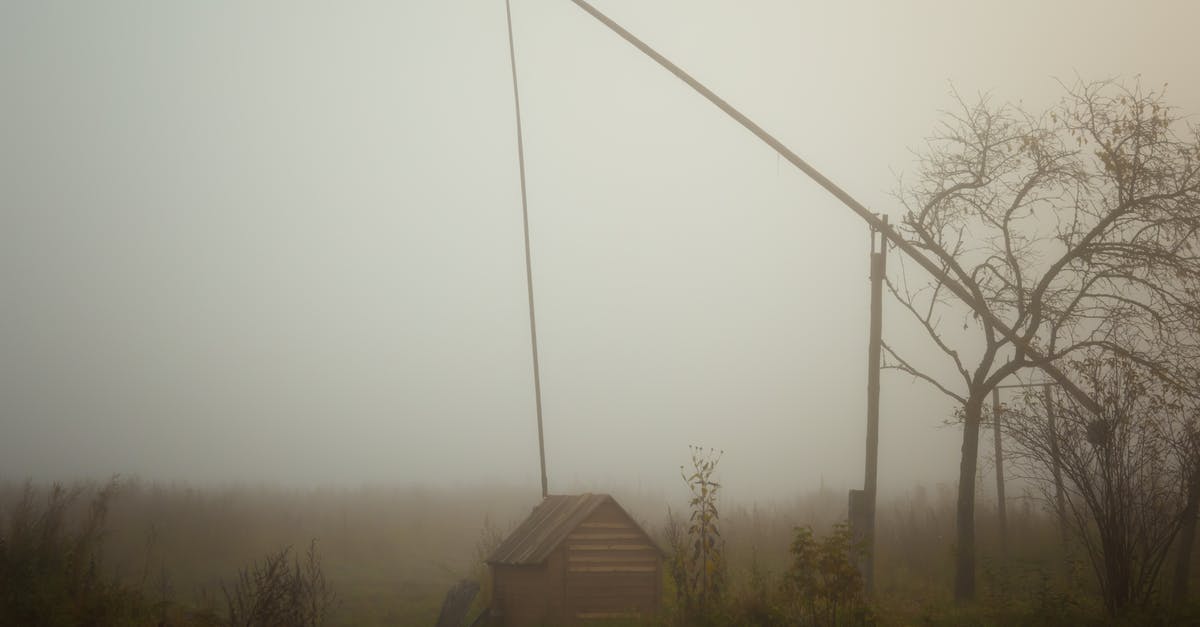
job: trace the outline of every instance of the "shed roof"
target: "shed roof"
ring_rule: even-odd
[[[657,550],[657,544],[609,494],[584,493],[576,495],[550,495],[534,508],[530,515],[494,550],[487,560],[489,564],[530,565],[541,564],[570,533],[604,503],[611,502],[621,510]]]

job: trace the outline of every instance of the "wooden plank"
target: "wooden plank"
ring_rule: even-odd
[[[651,596],[652,581],[646,581],[615,586],[591,585],[576,585],[567,594],[567,598],[574,598],[578,596],[585,596],[589,597],[605,595],[640,596]],[[573,573],[580,576],[625,577],[651,577],[654,573]]]
[[[589,533],[585,534],[579,533],[572,533],[567,536],[567,540],[634,540],[643,538],[642,534],[634,533]]]
[[[638,572],[656,572],[658,566],[568,566],[568,572],[575,573],[608,573],[625,572],[629,573]]]
[[[631,592],[617,596],[602,597],[595,595],[581,595],[567,598],[567,606],[579,609],[617,609],[646,608],[653,607],[654,601],[648,593]]]
[[[569,551],[653,551],[655,547],[645,544],[572,544],[567,546]]]
[[[568,560],[570,564],[590,562],[629,563],[655,563],[658,559],[652,555],[598,555],[587,554],[583,555],[571,555]]]
[[[614,593],[603,597],[598,594],[584,594],[568,597],[568,601],[576,608],[587,609],[626,609],[649,606],[652,601],[649,591],[629,591],[618,594]]]
[[[634,529],[633,525],[623,522],[584,522],[579,525],[580,528],[597,529]]]
[[[590,572],[568,573],[566,579],[569,593],[579,590],[588,589],[601,589],[649,586],[654,583],[654,578],[658,575],[654,570],[634,573],[600,573]]]
[[[567,576],[568,587],[584,586],[629,585],[648,585],[653,582],[655,576],[652,570],[642,574],[621,574],[617,575],[611,574],[571,574]]]
[[[611,607],[615,602],[626,608],[651,606],[653,602],[652,593],[644,588],[613,591],[606,596],[601,596],[599,591],[588,591],[566,597],[567,603],[575,607]]]

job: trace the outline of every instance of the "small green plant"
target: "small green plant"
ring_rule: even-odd
[[[714,619],[721,604],[724,591],[725,576],[724,544],[719,529],[720,513],[716,502],[720,485],[713,477],[723,451],[691,446],[691,470],[680,467],[681,476],[690,490],[689,506],[690,512],[686,526],[678,523],[669,512],[670,519],[667,530],[668,539],[673,554],[669,568],[675,579],[678,608],[683,624],[699,624]]]
[[[810,527],[796,527],[790,550],[792,561],[783,581],[783,590],[789,601],[787,609],[793,623],[818,625],[863,624],[869,619],[864,597],[863,578],[855,564],[865,549],[860,543],[855,542],[848,524],[841,521],[835,525],[832,532],[821,541],[817,541]]]

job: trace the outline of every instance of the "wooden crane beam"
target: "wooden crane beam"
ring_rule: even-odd
[[[1025,352],[1039,368],[1082,404],[1094,411],[1099,411],[1100,405],[1072,381],[1025,338],[992,313],[988,307],[911,243],[906,240],[894,229],[777,139],[685,71],[584,0],[570,0],[575,4],[707,99],[773,149],[781,156],[826,190],[894,244],[901,251],[932,275],[944,283],[949,290],[982,317],[988,320],[1003,336]]]

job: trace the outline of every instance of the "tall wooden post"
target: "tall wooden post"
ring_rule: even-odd
[[[996,473],[998,508],[998,514],[1001,542],[1001,548],[1002,554],[1007,554],[1007,527],[1005,485],[1003,462],[1001,408],[998,389],[993,388],[992,393],[993,424],[994,428],[995,466]]]
[[[874,578],[875,526],[876,518],[880,387],[882,308],[883,283],[886,272],[886,256],[888,241],[886,235],[872,229],[871,271],[871,293],[868,368],[866,455],[864,483],[865,510],[864,514],[865,522],[863,533],[866,546],[864,581],[867,593],[872,594]],[[889,218],[884,214],[881,219],[885,229]]]
[[[530,236],[521,115],[510,2],[506,0],[506,15],[516,121],[517,147],[523,223],[524,245],[533,375],[541,483],[541,494],[544,500],[548,495],[548,480],[547,476],[543,424],[543,415],[535,309],[534,292],[531,261]]]
[[[1051,385],[1048,383],[1043,385],[1044,401],[1047,413],[1048,428],[1050,436],[1050,451],[1052,459],[1052,469],[1055,486],[1055,505],[1060,527],[1060,532],[1065,547],[1068,537],[1064,495],[1064,490],[1056,424],[1056,417]]]

